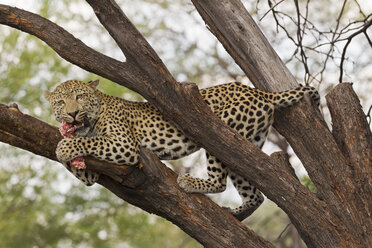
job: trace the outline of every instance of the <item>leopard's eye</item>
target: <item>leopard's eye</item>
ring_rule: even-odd
[[[58,103],[56,104],[61,105],[65,104],[65,101],[64,100],[60,100],[56,102]]]
[[[75,98],[77,99],[75,100],[79,100],[83,98],[84,94],[79,94],[78,95],[77,94]]]

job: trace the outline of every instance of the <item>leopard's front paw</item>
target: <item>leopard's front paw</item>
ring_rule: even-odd
[[[78,148],[71,138],[65,138],[60,141],[57,146],[56,153],[57,158],[60,162],[65,163],[70,161],[77,157],[80,157],[84,155]]]

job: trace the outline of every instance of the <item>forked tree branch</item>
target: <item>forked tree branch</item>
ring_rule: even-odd
[[[20,30],[35,36],[49,45],[53,49],[63,58],[71,63],[76,65],[83,69],[100,75],[114,81],[118,81],[119,77],[121,83],[127,85],[128,88],[135,90],[135,86],[141,83],[138,79],[140,74],[135,67],[125,62],[121,62],[96,51],[88,46],[61,27],[50,21],[36,14],[13,7],[0,4],[0,23]]]
[[[350,247],[358,242],[358,238],[365,230],[359,231],[354,217],[348,221],[349,213],[355,206],[344,193],[349,189],[351,173],[341,152],[321,117],[310,104],[303,102],[276,116],[278,130],[285,135],[303,162],[324,201],[323,203],[299,183],[286,163],[279,159],[268,156],[227,126],[211,112],[199,95],[194,84],[178,84],[172,77],[156,54],[130,22],[113,0],[107,1],[88,0],[101,22],[107,29],[127,57],[127,62],[123,63],[93,51],[57,25],[31,13],[0,4],[0,22],[22,30],[45,40],[58,53],[67,60],[87,70],[98,74],[134,90],[142,95],[153,104],[188,136],[218,157],[234,171],[246,177],[287,213],[309,247]],[[194,4],[213,31],[236,61],[258,87],[273,90],[292,88],[297,84],[294,79],[268,43],[240,2],[235,0],[214,2],[194,0]],[[175,184],[175,175],[158,164],[157,160],[149,153],[147,157],[142,153],[142,159],[148,163],[145,170],[146,180],[158,179],[149,184],[145,183],[140,186],[149,187],[141,193],[155,201],[154,196],[171,206],[179,204],[178,193],[183,197],[189,196],[195,208],[186,207],[180,204],[176,210],[160,204],[155,208],[143,208],[171,220],[185,230],[190,231],[190,227],[196,227],[190,222],[182,222],[200,215],[198,198],[203,196],[184,194]],[[229,222],[238,229],[239,237],[251,244],[248,240],[259,238],[226,214],[221,216],[221,224]],[[141,206],[143,200],[133,193],[133,189],[126,188],[114,193],[133,204]],[[210,225],[201,229],[216,239],[220,245],[227,243],[224,236],[217,237],[207,231],[218,223],[212,220],[216,217],[208,216],[212,219],[196,224],[199,228],[206,223]],[[160,195],[156,193],[163,184],[169,193],[171,187],[175,187],[176,193]],[[115,189],[117,182],[103,177],[102,185]],[[216,215],[226,213],[216,206],[213,210]],[[4,127],[5,133],[0,131],[0,138],[10,132]],[[200,242],[204,241],[200,234],[194,234]],[[183,219],[179,219],[178,210],[185,214]],[[267,247],[271,244],[261,241],[262,247]],[[233,239],[229,239],[231,244],[237,245]],[[160,166],[151,166],[152,161]],[[203,202],[208,207],[213,203]],[[51,39],[55,35],[61,39]],[[151,205],[151,200],[145,203]]]
[[[307,189],[302,186],[296,178],[290,177],[291,171],[284,167],[278,167],[275,160],[271,159],[254,146],[228,127],[222,121],[215,117],[201,99],[195,89],[192,85],[184,84],[185,87],[181,87],[169,76],[162,63],[152,49],[148,49],[148,44],[144,40],[137,30],[133,30],[133,26],[114,1],[108,1],[103,4],[100,0],[87,0],[91,4],[98,18],[115,40],[126,56],[129,56],[129,63],[136,57],[136,63],[141,70],[156,75],[150,87],[151,91],[156,93],[157,97],[154,103],[164,114],[168,119],[172,121],[191,138],[204,147],[213,154],[219,154],[218,157],[228,165],[233,170],[237,170],[241,175],[245,175],[265,193],[269,197],[285,208],[290,206],[304,209],[303,203],[310,199],[318,201]],[[275,184],[279,191],[283,190],[289,194],[288,198],[302,194],[307,200],[303,199],[302,203],[298,202],[289,204],[286,200],[273,193],[272,188],[273,182],[279,179]],[[254,171],[244,165],[253,163]],[[260,172],[260,178],[251,179],[253,174],[258,175]],[[167,75],[150,72],[155,69]],[[275,176],[283,174],[286,176],[273,178],[274,174]],[[306,212],[308,214],[313,211],[305,211],[300,214],[302,215]],[[270,191],[264,188],[270,185]],[[319,208],[313,212],[319,214]],[[176,100],[179,104],[171,104]],[[133,46],[133,39],[137,40]],[[144,46],[137,46],[137,44],[144,44]],[[131,35],[122,35],[127,32]],[[257,26],[255,30],[260,32]],[[148,64],[144,60],[152,62]],[[161,101],[166,98],[169,101]],[[186,118],[178,118],[181,115]],[[168,110],[172,111],[170,116]]]

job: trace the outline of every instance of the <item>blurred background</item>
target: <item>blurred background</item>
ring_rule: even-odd
[[[101,186],[85,187],[60,164],[0,142],[0,247],[123,247],[202,247],[198,243],[173,224],[163,219],[145,212],[120,200]],[[372,3],[368,0],[315,0],[299,0],[300,22],[296,10],[295,1],[242,1],[279,55],[299,82],[310,84],[321,92],[321,110],[330,124],[330,119],[324,97],[338,82],[342,51],[349,36],[361,28],[363,21],[371,17]],[[240,81],[248,85],[252,85],[214,36],[210,33],[190,1],[182,0],[117,0],[125,13],[147,39],[178,81],[194,81],[201,88],[233,81]],[[37,38],[0,24],[0,103],[5,104],[16,102],[22,112],[57,126],[48,103],[42,97],[43,90],[53,90],[56,85],[69,79],[90,80],[100,78],[99,89],[108,94],[139,101],[144,100],[140,95],[70,64],[63,60],[50,48]],[[126,60],[113,40],[99,23],[89,5],[82,0],[44,0],[26,1],[9,0],[0,2],[36,13],[55,22],[96,50],[119,60]],[[356,36],[349,44],[344,63],[344,81],[352,81],[366,115],[372,104],[372,68],[371,29],[364,34]],[[267,198],[264,203],[254,214],[243,222],[256,232],[279,247],[306,247],[285,213]],[[272,130],[263,149],[267,154],[281,150],[290,153],[290,160],[302,182],[315,191],[301,163],[281,136]],[[206,176],[204,150],[180,160],[165,163],[179,173],[188,172],[197,177]],[[211,195],[214,201],[226,206],[236,206],[241,203],[237,193],[230,183],[228,189],[220,194]],[[269,10],[276,4],[275,12]]]

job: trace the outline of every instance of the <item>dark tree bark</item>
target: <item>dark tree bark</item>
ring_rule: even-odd
[[[309,247],[372,247],[371,198],[371,148],[372,136],[352,88],[342,83],[328,98],[335,126],[332,134],[328,129],[319,112],[307,100],[276,115],[276,128],[288,140],[303,163],[318,190],[317,195],[313,194],[299,182],[287,160],[281,155],[268,156],[227,126],[212,113],[201,98],[194,84],[180,84],[176,82],[151,47],[131,23],[114,1],[87,0],[103,25],[107,29],[127,58],[127,62],[121,62],[94,51],[59,26],[37,15],[4,5],[0,5],[0,23],[5,24],[37,36],[68,61],[136,91],[153,104],[188,136],[220,159],[236,172],[243,175],[286,212],[304,240]],[[117,166],[88,159],[88,168],[106,175],[99,182],[121,198],[149,212],[155,213],[170,220],[207,247],[273,247],[270,243],[263,240],[234,218],[205,197],[197,194],[185,194],[175,183],[175,174],[165,167],[149,151],[141,150],[142,170]],[[193,0],[193,3],[213,32],[258,88],[269,90],[281,90],[294,87],[297,83],[276,54],[240,2],[235,0],[214,2]],[[25,125],[24,118],[32,119],[2,105],[0,109],[0,140],[55,160],[54,150],[59,138],[55,129],[34,119],[35,127],[31,129]],[[40,135],[41,130],[46,130],[50,136]],[[357,120],[356,129],[352,123]],[[12,124],[18,129],[10,129]],[[347,145],[349,141],[357,145]]]

